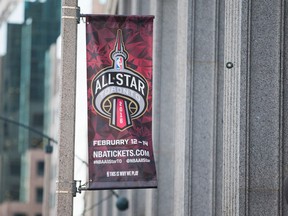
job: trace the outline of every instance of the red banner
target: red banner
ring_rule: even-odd
[[[110,16],[106,15],[94,16],[86,16],[87,71],[88,101],[88,135],[89,167],[89,189],[153,188],[157,187],[156,171],[152,143],[152,64],[153,32],[153,16]]]

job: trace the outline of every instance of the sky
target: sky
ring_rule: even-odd
[[[22,2],[18,4],[16,8],[13,12],[8,19],[8,22],[11,23],[23,23],[24,17],[24,3]],[[6,38],[7,32],[7,25],[8,24],[4,23],[0,26],[0,56],[4,55],[6,51],[6,46],[7,36]]]

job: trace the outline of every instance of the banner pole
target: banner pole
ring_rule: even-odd
[[[78,0],[62,0],[62,8],[61,31],[62,43],[61,60],[61,105],[59,129],[60,129],[59,137],[58,174],[58,178],[56,182],[56,207],[57,215],[66,216],[73,215],[73,191],[75,186],[74,175],[74,156],[75,112],[76,88],[76,72],[77,50],[77,23],[79,19],[79,13]]]

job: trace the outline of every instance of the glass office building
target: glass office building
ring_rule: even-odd
[[[44,125],[45,77],[45,53],[56,40],[60,33],[60,23],[61,1],[55,0],[49,0],[45,1],[25,1],[24,24],[7,24],[7,52],[5,56],[1,58],[1,71],[0,80],[1,84],[0,95],[1,100],[0,107],[0,115],[29,126],[38,131],[43,132]],[[0,121],[0,128],[0,203],[12,201],[27,201],[29,188],[28,180],[29,172],[29,164],[27,154],[30,155],[34,150],[41,149],[47,142],[42,136],[24,128],[6,121]],[[41,188],[38,187],[38,191],[35,192],[39,199]],[[40,158],[32,156],[30,158]],[[38,164],[42,164],[42,159]]]

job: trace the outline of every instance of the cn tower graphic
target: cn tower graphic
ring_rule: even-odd
[[[108,119],[110,126],[120,131],[125,130],[131,126],[133,119],[139,118],[141,116],[145,113],[147,106],[148,84],[144,77],[139,73],[127,67],[126,63],[129,54],[125,49],[121,29],[118,29],[115,44],[115,46],[110,55],[112,62],[111,67],[108,67],[97,73],[92,82],[93,100],[93,106],[97,113]]]

